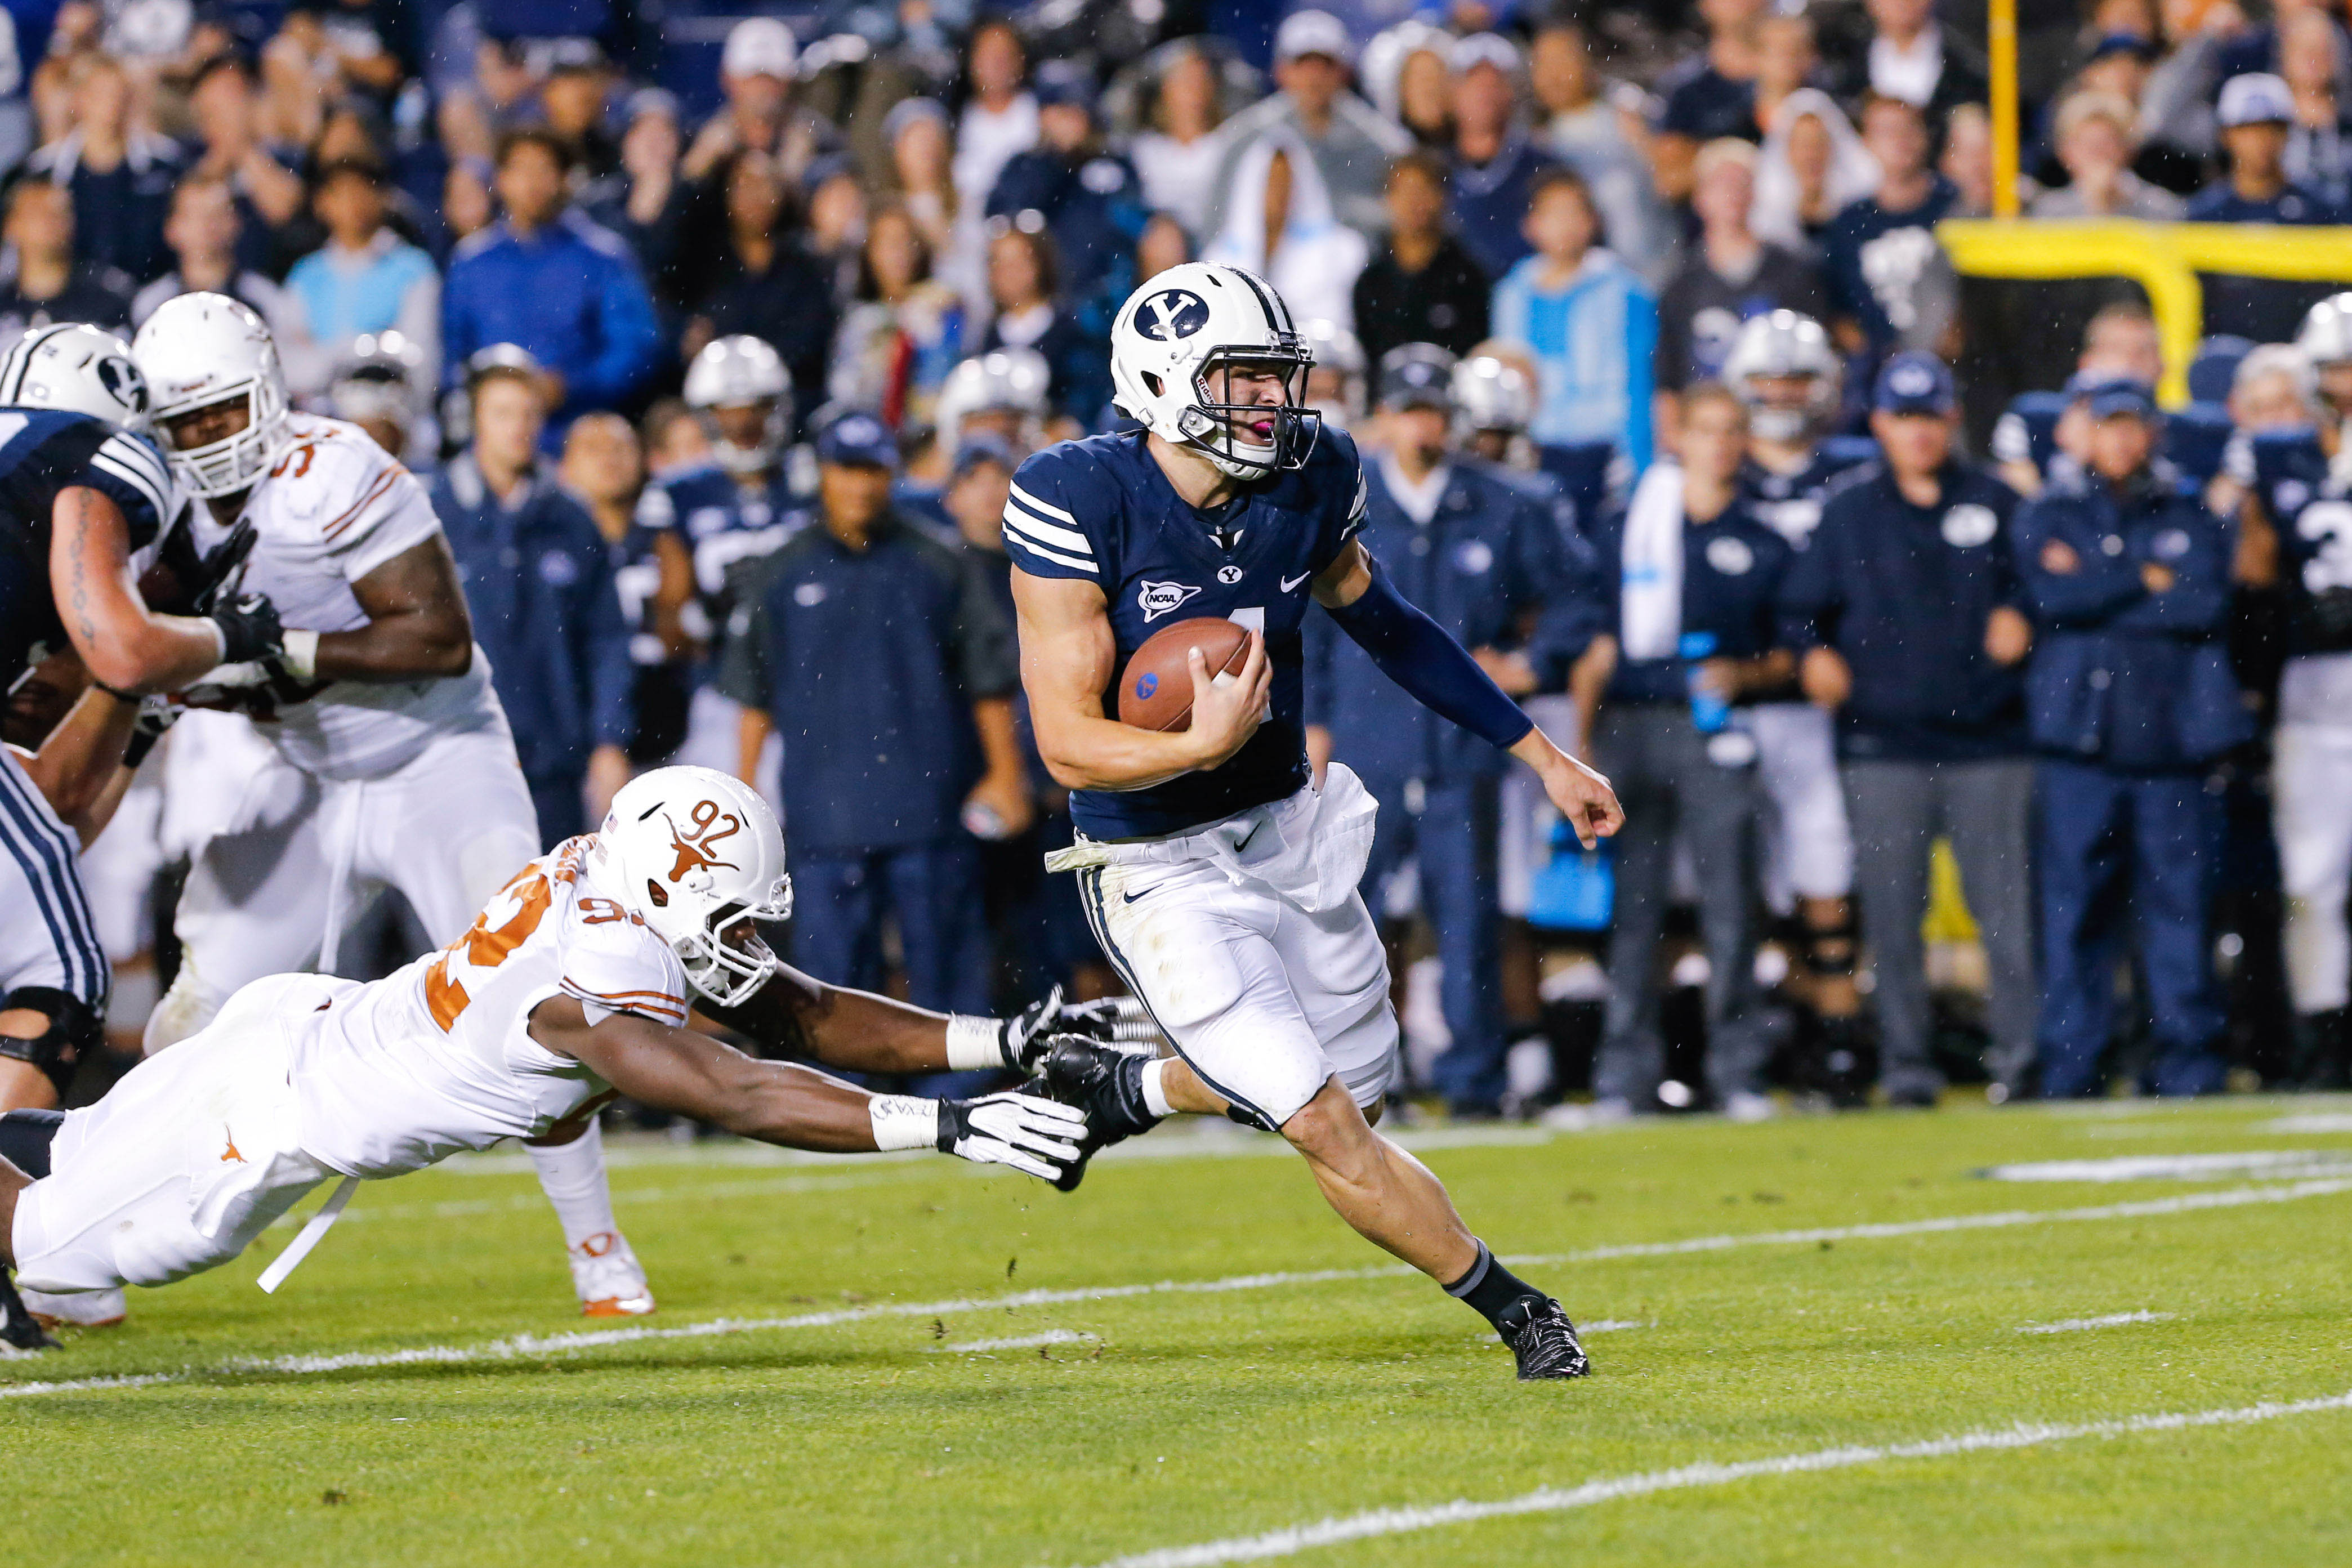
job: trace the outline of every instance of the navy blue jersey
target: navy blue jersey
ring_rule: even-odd
[[[2282,579],[2291,596],[2287,651],[2290,656],[2352,651],[2352,481],[2334,475],[2317,433],[2307,428],[2242,434],[2232,442],[2224,461],[2225,472],[2253,493],[2278,535],[2283,567]]]
[[[124,515],[135,570],[146,563],[181,503],[164,459],[152,443],[94,416],[54,410],[0,408],[0,690],[9,686],[38,656],[36,647],[61,647],[66,640],[51,591],[49,568],[54,506],[60,491],[74,485],[96,489],[115,502]]]
[[[763,486],[747,489],[733,476],[712,464],[648,486],[640,499],[635,523],[646,530],[676,529],[686,545],[693,564],[695,596],[688,605],[688,631],[710,644],[712,667],[719,661],[732,610],[730,571],[737,563],[774,551],[803,522],[780,466]]]
[[[1833,482],[1875,455],[1874,443],[1858,454],[1850,442],[1826,443],[1814,446],[1804,466],[1789,473],[1778,473],[1753,460],[1744,462],[1737,477],[1737,492],[1750,514],[1769,526],[1794,549],[1803,549],[1821,517],[1823,502]]]
[[[1118,654],[1103,708],[1112,714],[1129,658],[1155,632],[1181,620],[1218,616],[1262,632],[1273,666],[1272,714],[1237,755],[1222,766],[1131,791],[1075,791],[1070,807],[1078,831],[1101,841],[1180,832],[1290,795],[1308,780],[1304,738],[1301,630],[1314,579],[1335,560],[1362,525],[1368,493],[1354,444],[1345,434],[1326,425],[1302,467],[1246,486],[1237,499],[1213,512],[1197,511],[1178,495],[1137,433],[1060,443],[1029,457],[1016,473],[1005,517],[1004,544],[1018,568],[1036,577],[1093,580],[1105,593]]]
[[[1796,550],[1742,498],[1737,498],[1721,514],[1703,523],[1685,520],[1679,625],[1683,632],[1712,634],[1717,655],[1738,659],[1758,659],[1777,646],[1780,587]],[[1689,700],[1688,671],[1685,661],[1678,657],[1656,660],[1621,660],[1605,695],[1610,703],[1682,703]],[[1607,623],[1612,631],[1621,631],[1625,511],[1614,508],[1595,526],[1592,542],[1608,602]]]
[[[2052,461],[2058,454],[2055,431],[2071,400],[2062,392],[2025,392],[2013,398],[1995,423],[1989,448],[1996,463],[2029,463],[2038,474],[2048,476]]]

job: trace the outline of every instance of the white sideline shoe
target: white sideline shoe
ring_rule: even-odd
[[[63,1326],[98,1328],[120,1325],[128,1315],[125,1295],[121,1288],[68,1293],[52,1293],[20,1286],[18,1291],[29,1313],[46,1328]]]
[[[570,1268],[583,1315],[594,1317],[644,1315],[657,1310],[644,1270],[625,1238],[616,1231],[600,1233],[568,1249]]]

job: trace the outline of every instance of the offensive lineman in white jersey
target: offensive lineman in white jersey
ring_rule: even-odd
[[[279,658],[215,676],[215,698],[251,716],[277,755],[244,783],[227,828],[197,850],[173,924],[184,952],[180,972],[146,1026],[150,1056],[202,1030],[239,988],[268,975],[335,966],[341,938],[384,887],[399,890],[431,941],[451,941],[509,874],[541,848],[536,815],[437,518],[421,486],[356,424],[290,411],[276,347],[257,315],[227,297],[198,292],[168,301],[142,327],[131,351],[152,392],[155,422],[183,486],[204,500],[219,529],[249,518],[258,534],[244,581],[269,594],[294,632]],[[613,1217],[598,1130],[591,1121],[530,1150],[561,1222],[583,1311],[593,1316],[650,1312],[655,1305],[642,1270]]]
[[[345,1178],[321,1217],[329,1224],[355,1181],[401,1176],[465,1150],[584,1124],[616,1092],[783,1146],[841,1152],[929,1148],[1054,1180],[1076,1161],[1087,1124],[1080,1111],[1013,1092],[959,1101],[872,1095],[808,1067],[753,1059],[683,1025],[691,1004],[719,1011],[766,1043],[856,1071],[935,1072],[978,1051],[1002,1066],[1026,1067],[1054,1042],[821,985],[780,966],[754,924],[787,918],[792,895],[776,819],[751,788],[711,769],[667,767],[624,786],[602,828],[524,865],[452,945],[373,983],[286,974],[247,987],[194,1038],[131,1071],[107,1099],[83,1111],[0,1115],[0,1260],[30,1287],[64,1294],[169,1282],[228,1262],[313,1186]],[[317,1218],[262,1281],[272,1288],[325,1228]]]

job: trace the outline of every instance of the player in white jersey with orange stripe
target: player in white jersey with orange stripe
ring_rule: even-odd
[[[514,876],[453,945],[372,984],[291,974],[246,987],[198,1036],[132,1070],[106,1099],[83,1111],[0,1115],[0,1259],[30,1289],[66,1294],[166,1283],[229,1261],[305,1193],[340,1176],[352,1181],[394,1176],[505,1138],[543,1135],[585,1120],[615,1092],[782,1145],[837,1152],[929,1148],[1055,1180],[1076,1163],[1086,1125],[1080,1111],[1013,1092],[959,1101],[872,1095],[812,1068],[751,1058],[683,1024],[692,1005],[727,1016],[767,1044],[854,1071],[908,1073],[975,1065],[975,1051],[1000,1066],[1026,1068],[1050,1046],[887,1000],[819,985],[780,966],[755,927],[790,914],[782,839],[772,813],[748,785],[708,768],[658,768],[621,789],[600,832],[568,841]]]
[[[280,659],[215,674],[208,697],[250,717],[275,757],[232,779],[209,778],[166,758],[168,791],[222,792],[209,815],[227,824],[196,849],[173,923],[184,956],[175,980],[147,1022],[150,1054],[199,1032],[238,988],[265,976],[336,967],[342,936],[388,887],[401,893],[431,942],[454,938],[515,866],[542,848],[536,816],[438,519],[421,485],[355,423],[290,412],[274,342],[254,312],[220,294],[195,293],[168,301],[143,325],[131,351],[153,389],[156,421],[181,486],[201,497],[199,537],[249,518],[258,536],[243,580],[270,585],[294,633]],[[561,1224],[583,1310],[597,1315],[653,1311],[652,1292],[612,1214],[599,1135],[592,1126],[531,1150]],[[244,725],[247,718],[200,714],[194,724]]]

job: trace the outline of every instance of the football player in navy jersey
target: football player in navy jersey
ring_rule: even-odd
[[[1255,275],[1224,264],[1187,263],[1161,273],[1128,298],[1113,326],[1112,371],[1120,406],[1146,428],[1051,446],[1021,465],[1005,515],[1025,684],[1042,758],[1071,796],[1079,841],[1048,864],[1076,871],[1097,940],[1178,1051],[1150,1062],[1079,1045],[1049,1059],[1048,1088],[1087,1106],[1097,1143],[1144,1130],[1172,1112],[1223,1114],[1285,1134],[1306,1157],[1327,1199],[1354,1228],[1477,1309],[1513,1349],[1522,1378],[1580,1376],[1589,1367],[1559,1303],[1510,1273],[1465,1227],[1432,1173],[1370,1126],[1393,1078],[1398,1035],[1380,935],[1359,894],[1376,807],[1354,775],[1339,763],[1312,789],[1302,728],[1301,625],[1311,600],[1370,653],[1381,672],[1438,712],[1528,762],[1588,844],[1623,820],[1608,783],[1551,744],[1454,639],[1399,595],[1358,542],[1368,491],[1352,440],[1313,419],[1303,392],[1312,357],[1282,299]],[[1106,714],[1130,655],[1161,626],[1203,615],[1227,618],[1248,629],[1246,660],[1231,684],[1214,684],[1195,649],[1190,727],[1163,733],[1118,723]]]
[[[2304,1086],[2342,1088],[2352,1072],[2352,936],[2345,911],[2352,885],[2352,481],[2338,472],[2343,427],[2320,403],[2310,363],[2291,349],[2258,348],[2241,363],[2232,393],[2232,413],[2242,427],[2227,452],[2215,498],[2241,496],[2239,517],[2258,577],[2274,578],[2287,597],[2285,658],[2279,680],[2272,781],[2273,823],[2286,906],[2283,943],[2290,996],[2296,1016],[2290,1076]]]
[[[712,463],[648,485],[639,503],[638,522],[650,531],[676,530],[692,560],[695,596],[686,607],[684,624],[708,653],[688,707],[686,737],[674,760],[730,771],[738,764],[741,716],[737,706],[719,693],[709,678],[721,667],[733,605],[729,579],[737,563],[771,553],[793,532],[798,504],[789,487],[784,459],[791,422],[792,379],[776,350],[758,338],[740,334],[713,340],[688,365],[683,395],[709,436]]]
[[[1844,1080],[1860,1062],[1857,944],[1852,901],[1854,846],[1836,764],[1834,737],[1829,714],[1790,691],[1785,700],[1757,703],[1747,716],[1758,750],[1758,779],[1770,808],[1764,813],[1765,892],[1775,916],[1790,921],[1790,949],[1801,968],[1792,988],[1805,1006],[1804,1077],[1822,1084]],[[1723,379],[1748,413],[1748,455],[1738,475],[1738,494],[1752,513],[1801,551],[1820,520],[1824,499],[1839,478],[1876,456],[1868,438],[1824,436],[1841,406],[1843,365],[1820,322],[1801,313],[1780,309],[1745,322],[1727,358]]]

